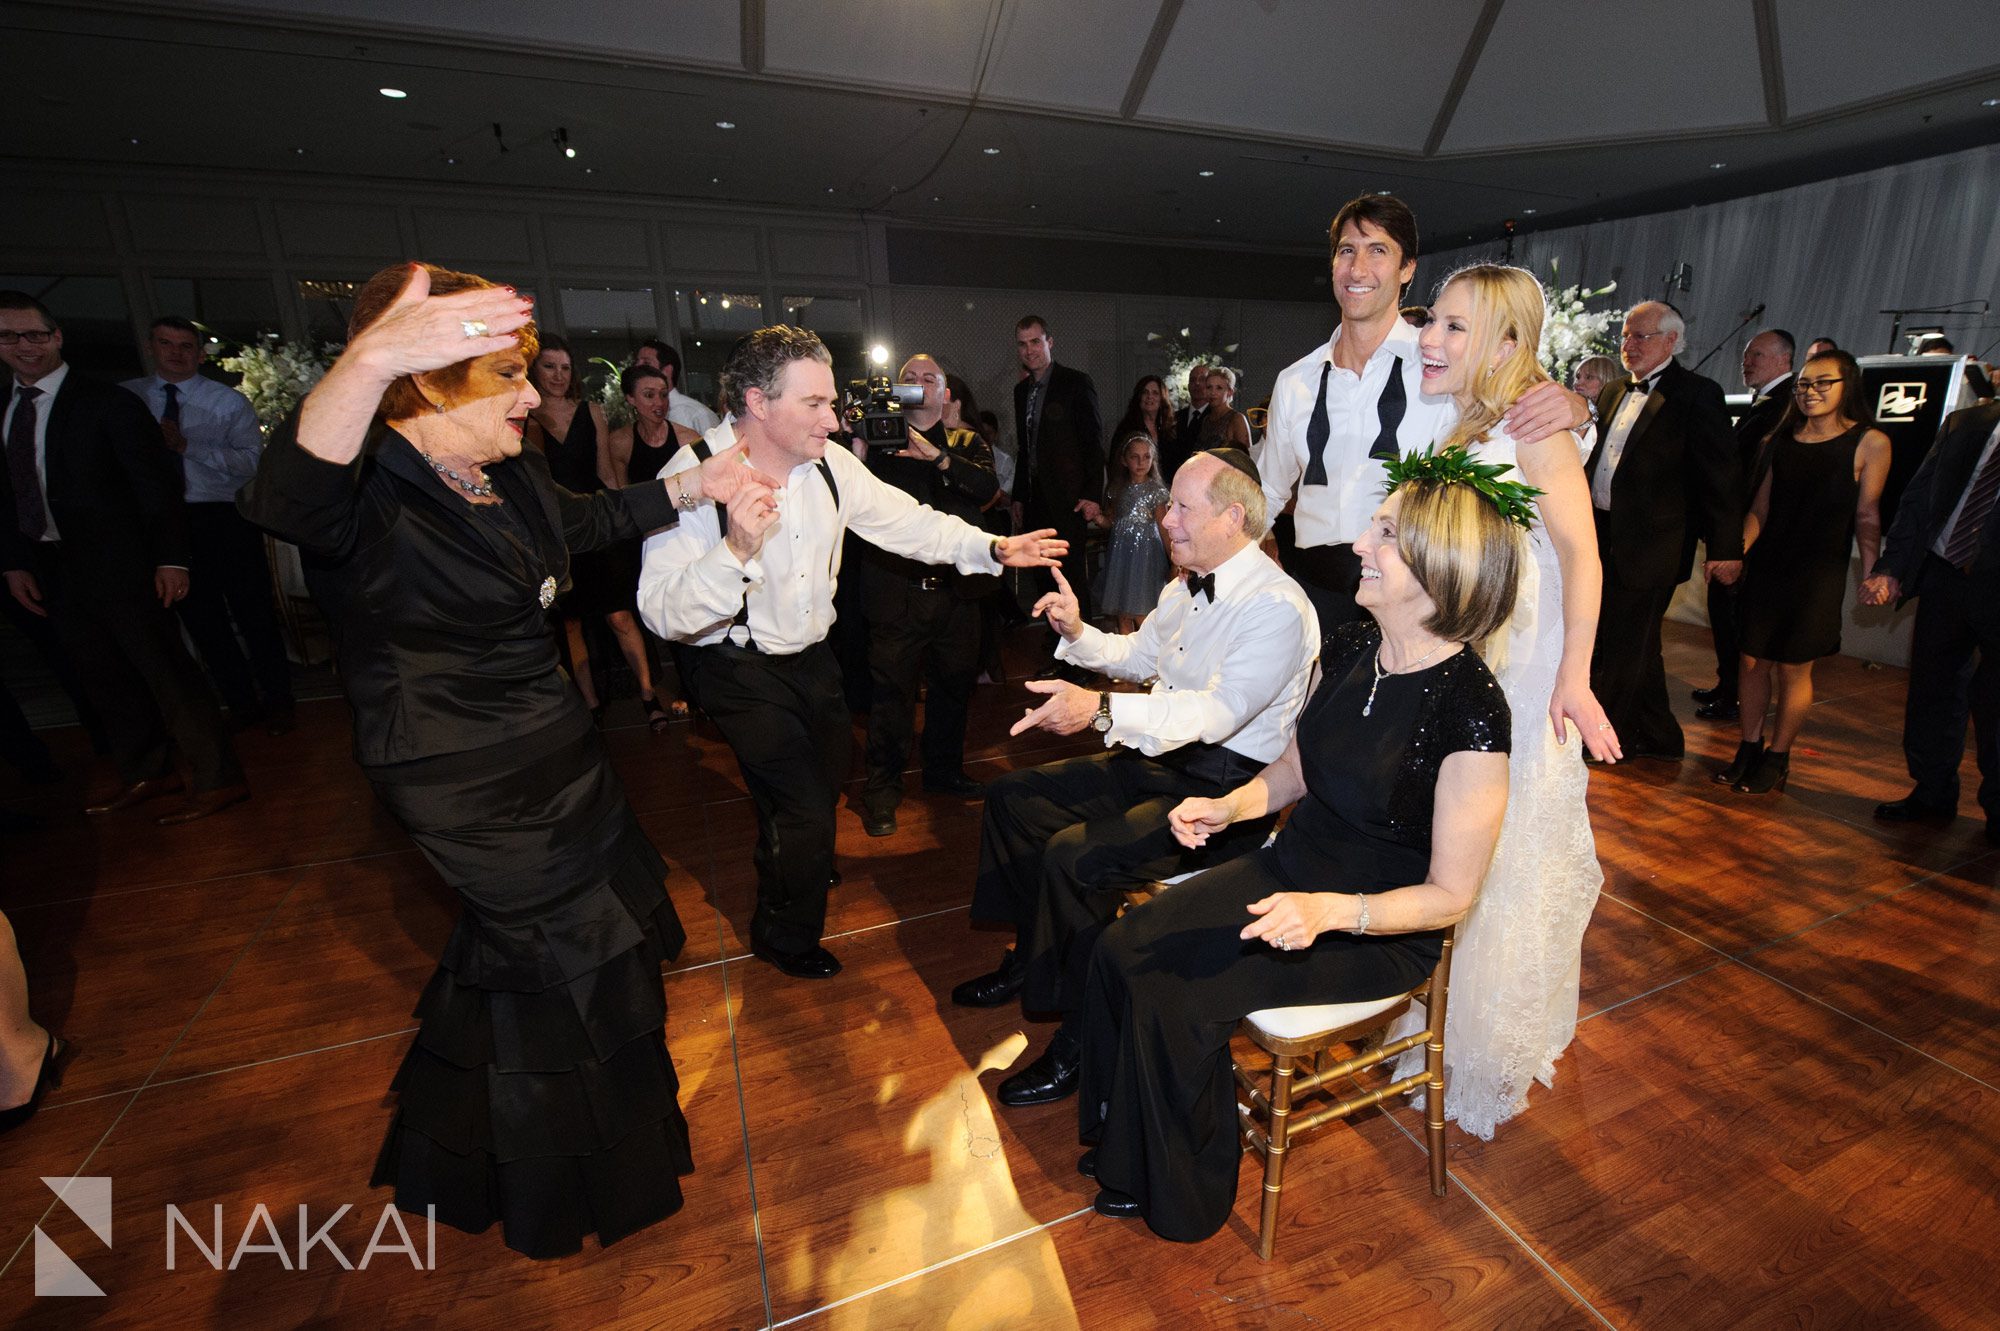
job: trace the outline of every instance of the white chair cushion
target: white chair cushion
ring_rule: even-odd
[[[1340,1004],[1306,1005],[1258,1010],[1248,1014],[1247,1020],[1268,1035],[1282,1039],[1300,1039],[1353,1025],[1389,1010],[1404,1000],[1407,994],[1397,994],[1382,999]]]

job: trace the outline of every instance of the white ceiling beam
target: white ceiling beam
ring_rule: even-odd
[[[740,34],[742,53],[742,65],[745,71],[752,74],[762,74],[765,61],[765,22],[766,14],[764,0],[741,0]]]
[[[1120,118],[1128,120],[1135,118],[1179,15],[1184,0],[1161,0],[1160,6],[1119,109]]]
[[[1776,128],[1785,124],[1787,114],[1784,69],[1775,0],[1755,0],[1754,11],[1767,120],[1771,127]]]
[[[1469,35],[1454,75],[1442,99],[1421,155],[1428,158],[1437,154],[1447,134],[1463,94],[1470,81],[1505,0],[1487,0]]]

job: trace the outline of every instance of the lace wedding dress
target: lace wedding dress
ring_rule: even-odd
[[[1578,1012],[1582,939],[1603,882],[1586,805],[1587,774],[1581,741],[1572,726],[1565,744],[1558,744],[1547,713],[1563,649],[1562,576],[1555,551],[1540,521],[1528,536],[1514,615],[1480,650],[1499,681],[1513,714],[1508,803],[1493,862],[1471,910],[1459,926],[1450,977],[1445,1047],[1447,1067],[1446,1116],[1477,1137],[1490,1140],[1497,1126],[1525,1108],[1532,1081],[1553,1085],[1555,1060],[1573,1039]],[[1479,461],[1517,464],[1514,441],[1501,431],[1471,447]],[[1422,1071],[1423,1049],[1418,1046],[1399,1059],[1396,1076]],[[1389,1033],[1392,1039],[1422,1028],[1415,1010]]]

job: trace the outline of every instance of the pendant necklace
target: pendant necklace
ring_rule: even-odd
[[[457,488],[469,495],[481,498],[492,498],[495,493],[490,480],[483,479],[475,481],[461,475],[456,471],[438,462],[428,454],[419,450],[421,457],[442,477]]]
[[[1394,672],[1385,671],[1382,665],[1382,650],[1379,644],[1373,660],[1374,679],[1361,713],[1364,718],[1370,715],[1379,685],[1388,674],[1400,674],[1413,673],[1445,647],[1449,645],[1449,640],[1440,643],[1416,662],[1403,670]]]

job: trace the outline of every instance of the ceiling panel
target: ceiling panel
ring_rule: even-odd
[[[1055,105],[1115,113],[1121,105],[1154,22],[1157,6],[1152,0],[1014,0],[1006,6],[984,92],[988,95],[1015,103]]]
[[[2000,66],[2000,8],[1990,0],[1925,0],[1923,4],[1891,8],[1875,0],[1776,0],[1779,35],[1787,69],[1786,90],[1788,114],[1805,115]]]
[[[767,72],[820,76],[845,83],[932,91],[963,96],[970,92],[976,75],[987,6],[970,0],[851,0],[835,6],[822,0],[765,0],[764,67]]]
[[[1574,0],[1511,0],[1502,8],[1440,149],[1449,154],[1668,134],[1766,122],[1766,109],[1752,7],[1741,0],[1676,0],[1674,4],[1591,5],[1583,22]]]
[[[526,45],[599,52],[625,52],[655,58],[741,67],[740,0],[671,0],[670,4],[553,5],[543,0],[336,0],[234,0],[229,9],[238,14],[260,15],[283,21],[316,20],[350,26],[442,34],[480,43],[502,40]],[[213,17],[215,6],[181,0],[162,0],[144,7],[155,12],[180,8]]]
[[[1429,0],[1394,7],[1348,0],[1186,0],[1140,106],[1140,117],[1241,129],[1313,142],[1363,145],[1415,152],[1422,148],[1482,6],[1478,0]]]

